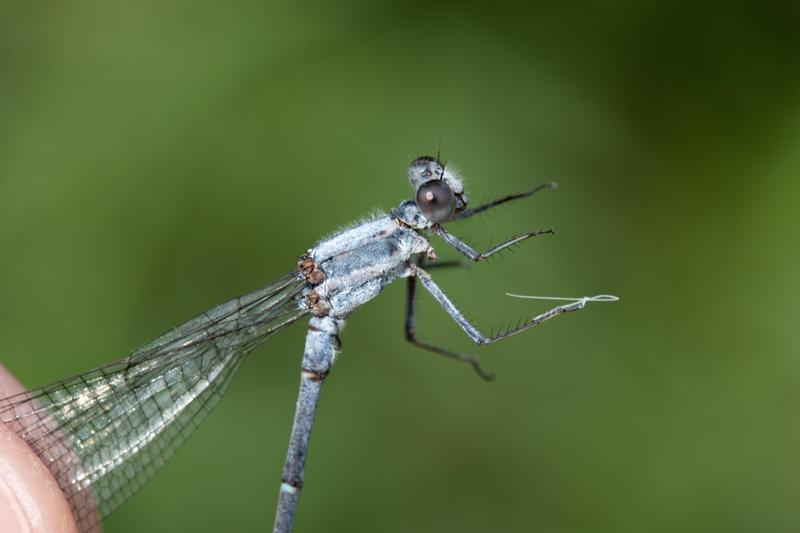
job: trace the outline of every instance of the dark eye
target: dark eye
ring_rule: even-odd
[[[432,180],[425,183],[418,188],[416,195],[416,204],[425,217],[433,223],[440,223],[452,217],[455,209],[455,195],[445,181],[441,180]]]

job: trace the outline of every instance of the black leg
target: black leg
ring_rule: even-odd
[[[427,270],[437,269],[456,268],[466,268],[468,264],[458,260],[447,260],[449,261],[425,262],[419,262],[418,264],[423,267]]]
[[[495,200],[471,209],[466,209],[455,215],[454,220],[463,220],[473,216],[489,209],[508,202],[511,201],[528,197],[544,189],[555,189],[558,185],[555,183],[545,183],[539,185],[528,191],[522,193],[512,194]]]

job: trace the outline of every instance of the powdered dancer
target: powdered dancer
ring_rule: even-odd
[[[532,237],[554,233],[551,229],[523,233],[480,253],[444,229],[442,223],[466,218],[509,201],[524,198],[556,185],[545,184],[523,193],[507,196],[475,208],[469,208],[459,174],[431,156],[414,159],[407,174],[416,192],[415,200],[403,201],[393,212],[362,221],[317,243],[300,258],[296,269],[271,285],[212,308],[133,352],[126,358],[47,386],[0,400],[0,419],[24,439],[49,469],[66,496],[81,531],[90,531],[134,493],[174,452],[219,400],[248,352],[295,321],[310,315],[303,357],[299,395],[280,487],[274,532],[291,532],[300,490],[311,430],[322,386],[340,349],[339,334],[348,316],[398,278],[407,279],[406,339],[422,348],[468,363],[483,377],[489,379],[476,358],[436,346],[417,337],[415,330],[415,293],[419,282],[477,345],[493,343],[532,328],[557,315],[583,308],[592,298],[577,299],[533,317],[497,334],[486,336],[466,319],[426,271],[427,261],[436,261],[436,255],[425,234],[434,233],[472,261],[479,261]]]

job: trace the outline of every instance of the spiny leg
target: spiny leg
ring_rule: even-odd
[[[556,235],[553,229],[542,230],[524,233],[511,238],[497,245],[482,253],[477,251],[469,245],[448,232],[438,224],[432,228],[432,231],[442,238],[446,242],[452,246],[458,251],[470,259],[476,262],[485,259],[498,252],[513,246],[529,238],[547,234]]]
[[[545,183],[539,185],[528,191],[509,195],[506,196],[487,203],[474,208],[466,209],[455,215],[454,220],[463,220],[497,206],[511,201],[528,197],[544,189],[555,189],[558,185],[555,183]]]
[[[274,533],[291,533],[300,492],[303,486],[304,466],[307,455],[311,431],[323,383],[329,373],[339,347],[338,333],[342,324],[329,317],[313,317],[310,321],[303,358],[300,388],[287,456],[283,471],[275,522]]]
[[[484,335],[475,326],[470,323],[432,279],[429,274],[416,265],[410,265],[410,277],[417,277],[423,285],[434,298],[455,321],[464,332],[478,345],[494,343],[532,328],[550,319],[565,313],[580,310],[586,305],[586,299],[555,307],[547,311],[521,323],[514,327],[489,336]]]
[[[419,347],[430,351],[471,365],[478,375],[485,380],[489,381],[493,379],[493,375],[484,371],[476,357],[463,354],[442,348],[423,340],[418,339],[416,335],[415,323],[416,315],[416,277],[412,276],[407,278],[407,301],[405,321],[405,329],[406,339],[413,344]]]

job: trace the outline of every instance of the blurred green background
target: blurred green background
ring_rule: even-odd
[[[558,237],[535,239],[497,262],[433,274],[484,330],[547,308],[543,303],[509,299],[504,291],[544,295],[618,294],[619,304],[598,304],[497,345],[476,350],[426,294],[421,294],[420,335],[450,347],[479,354],[498,380],[486,385],[466,367],[407,346],[402,331],[404,286],[399,283],[352,317],[342,337],[344,350],[323,394],[296,531],[777,532],[800,531],[800,342],[797,325],[800,184],[800,10],[795,3],[532,3],[527,6],[415,2],[0,2],[0,360],[31,387],[114,360],[207,307],[265,284],[293,268],[297,257],[323,235],[377,208],[390,209],[412,194],[404,173],[412,157],[437,151],[463,171],[472,204],[555,179],[562,187],[450,229],[482,248],[518,231],[554,226]],[[251,355],[220,406],[164,469],[104,525],[108,532],[263,531],[270,529],[297,388],[304,327],[297,324]],[[456,254],[434,238],[442,259]]]

